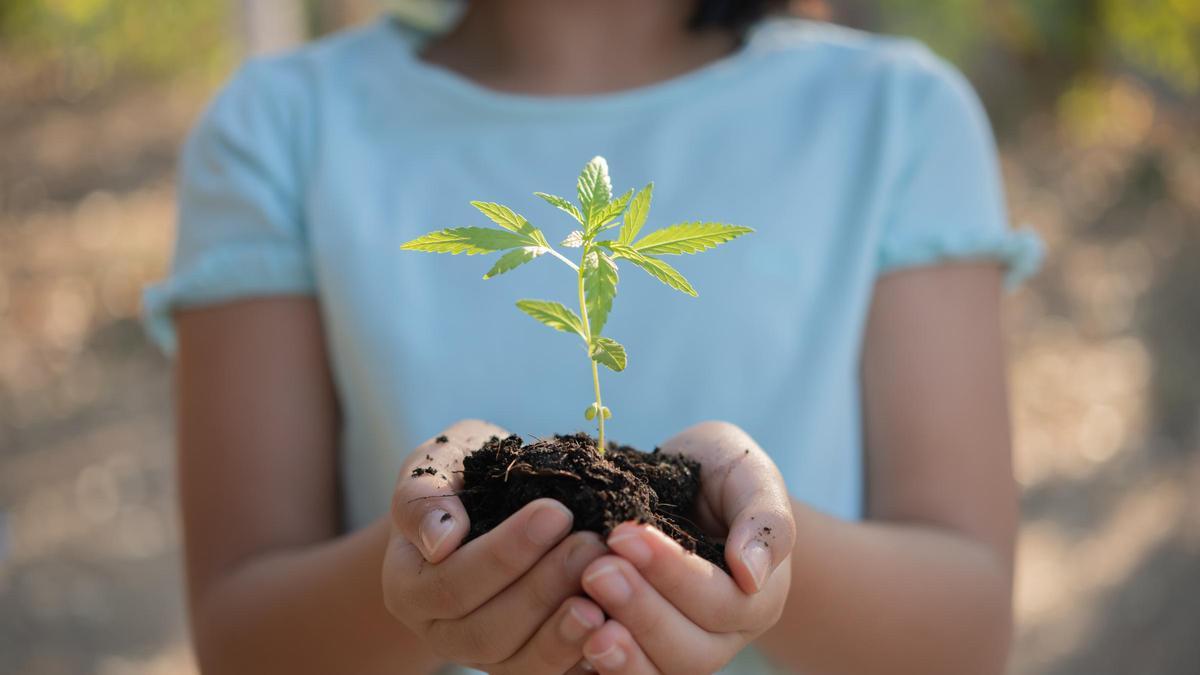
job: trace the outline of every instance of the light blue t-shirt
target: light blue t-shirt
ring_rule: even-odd
[[[507,203],[558,242],[573,228],[569,218],[533,196],[534,190],[573,196],[575,176],[591,156],[607,157],[617,193],[653,180],[657,186],[646,230],[697,218],[751,226],[757,232],[694,258],[671,259],[700,292],[697,299],[672,291],[633,266],[624,266],[607,333],[630,350],[626,372],[601,372],[611,438],[648,450],[694,422],[727,419],[749,431],[778,463],[794,496],[838,517],[860,518],[863,508],[863,457],[859,373],[864,324],[876,279],[897,269],[956,259],[994,258],[1007,265],[1010,284],[1034,270],[1040,249],[1033,234],[1008,229],[993,140],[981,105],[961,75],[917,43],[782,17],[761,22],[736,54],[665,82],[613,94],[552,97],[498,93],[415,57],[423,36],[389,19],[327,39],[287,55],[246,62],[209,108],[188,141],[181,165],[177,248],[170,277],[146,291],[145,308],[151,333],[168,352],[173,346],[171,310],[253,296],[306,293],[319,299],[345,424],[341,458],[348,525],[358,527],[385,513],[398,468],[411,447],[460,417],[481,417],[524,435],[544,435],[590,428],[581,415],[591,400],[590,369],[576,341],[550,332],[514,309],[513,301],[530,296],[576,304],[574,278],[549,255],[486,283],[480,279],[493,259],[401,252],[399,244],[436,228],[489,224],[468,203],[474,199]]]

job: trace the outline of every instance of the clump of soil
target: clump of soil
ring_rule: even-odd
[[[630,520],[651,524],[693,552],[728,572],[724,557],[724,543],[702,531],[689,517],[699,490],[700,463],[680,455],[659,452],[644,453],[629,447],[611,445],[603,456],[596,449],[596,441],[584,433],[525,444],[519,436],[493,437],[464,460],[464,488],[460,496],[472,523],[467,541],[487,532],[534,499],[546,497],[560,501],[574,513],[573,531],[590,530],[605,536],[619,524]]]

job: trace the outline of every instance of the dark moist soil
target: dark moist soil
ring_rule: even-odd
[[[597,452],[595,440],[584,433],[537,441],[526,446],[517,434],[503,439],[494,437],[464,459],[464,489],[460,496],[472,523],[467,541],[486,533],[528,503],[543,496],[560,501],[574,513],[573,531],[590,530],[605,536],[621,522],[632,521],[651,524],[680,543],[684,547],[728,572],[724,557],[724,543],[702,531],[689,518],[699,491],[700,463],[680,455],[659,452],[644,453],[629,447],[611,445],[603,456]]]

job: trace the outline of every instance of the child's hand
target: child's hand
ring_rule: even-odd
[[[772,461],[744,431],[725,423],[705,423],[688,429],[664,444],[663,451],[683,453],[702,462],[702,494],[697,500],[698,522],[707,529],[728,530],[726,557],[734,578],[701,558],[687,553],[674,541],[650,527],[625,522],[609,535],[608,545],[616,555],[606,555],[591,563],[584,572],[583,587],[611,618],[584,643],[584,655],[600,674],[685,673],[714,673],[726,664],[748,643],[772,626],[781,614],[790,584],[789,557],[796,531],[783,479]]]
[[[463,421],[445,430],[445,442],[430,440],[416,449],[402,470],[393,499],[391,538],[385,555],[383,577],[385,605],[396,618],[425,639],[436,654],[451,661],[496,673],[564,673],[581,661],[583,640],[604,622],[600,608],[580,595],[582,570],[607,550],[597,535],[585,531],[568,536],[572,523],[572,513],[553,499],[533,501],[490,532],[456,550],[470,528],[465,509],[454,493],[462,487],[462,458],[492,435],[506,437],[507,431],[480,421]],[[435,468],[435,474],[413,472],[427,467]]]

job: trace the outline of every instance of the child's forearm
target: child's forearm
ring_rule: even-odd
[[[420,641],[385,610],[381,593],[381,566],[388,535],[388,523],[383,519],[363,530],[303,549],[276,552],[249,559],[212,583],[202,598],[193,598],[192,621],[196,651],[203,671],[234,675],[245,673],[429,673],[439,664]]]
[[[987,545],[948,530],[918,524],[872,522],[852,523],[821,514],[802,504],[793,504],[798,532],[792,560],[793,575],[789,598],[779,623],[756,643],[780,665],[801,671],[833,675],[857,673],[985,675],[1003,673],[1011,634],[1011,578],[1008,561]]]

